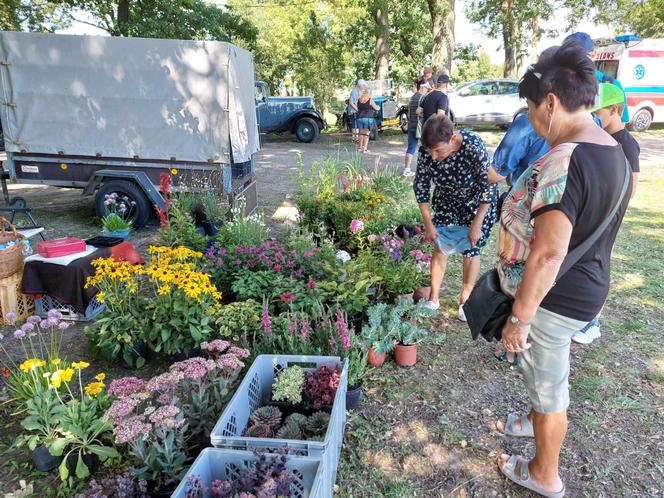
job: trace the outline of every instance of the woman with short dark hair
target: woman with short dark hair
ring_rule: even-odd
[[[503,328],[501,341],[506,350],[520,355],[519,367],[530,399],[531,411],[526,415],[511,414],[496,427],[508,436],[535,437],[536,455],[531,461],[519,456],[501,455],[499,469],[512,481],[546,497],[562,497],[566,490],[559,474],[559,454],[567,429],[569,358],[571,337],[598,314],[608,294],[611,251],[630,197],[624,194],[631,178],[621,149],[614,139],[594,123],[590,110],[594,103],[598,87],[594,66],[584,50],[572,41],[564,44],[551,56],[528,69],[519,86],[520,96],[527,100],[529,118],[537,134],[545,139],[552,149],[527,169],[516,181],[506,199],[501,213],[498,243],[498,273],[503,292],[514,298],[511,314]],[[565,257],[579,247],[569,259]]]
[[[455,131],[453,124],[445,114],[439,114],[428,118],[423,127],[414,186],[415,195],[419,204],[428,237],[435,241],[440,235],[439,231],[451,226],[467,227],[468,248],[462,251],[463,259],[463,286],[459,301],[458,316],[460,320],[465,321],[462,305],[468,298],[478,277],[480,266],[480,250],[485,245],[496,218],[497,187],[488,183],[489,158],[484,144],[478,135],[468,130]],[[439,309],[439,294],[447,262],[447,256],[435,242],[431,268],[431,293],[426,306],[433,310]],[[431,198],[431,184],[435,187]]]

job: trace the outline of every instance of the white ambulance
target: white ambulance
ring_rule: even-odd
[[[596,46],[595,50],[591,55],[599,71],[610,77],[617,79],[623,87],[626,94],[631,129],[641,132],[646,131],[652,123],[664,123],[664,39],[643,39],[630,35],[616,37],[612,40],[595,40]]]

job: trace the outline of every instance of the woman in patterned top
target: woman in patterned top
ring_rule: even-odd
[[[514,298],[511,315],[502,331],[502,343],[507,351],[521,354],[519,365],[532,407],[528,415],[510,414],[506,420],[497,423],[497,429],[510,436],[535,437],[536,455],[531,461],[519,456],[503,454],[499,459],[499,469],[511,480],[544,496],[559,498],[565,495],[565,487],[558,473],[560,451],[567,429],[569,358],[571,337],[597,315],[607,297],[611,251],[629,199],[626,195],[611,222],[589,251],[578,260],[564,275],[557,275],[568,252],[583,244],[598,229],[620,199],[626,173],[626,160],[620,147],[612,137],[595,124],[589,110],[593,106],[598,87],[593,63],[575,42],[567,42],[551,55],[543,57],[527,71],[519,86],[520,97],[527,99],[529,118],[535,130],[551,147],[551,151],[531,165],[516,181],[506,199],[501,213],[498,243],[498,269],[502,290]]]
[[[468,298],[478,277],[480,266],[480,250],[485,245],[496,218],[497,187],[489,184],[487,176],[489,160],[484,144],[479,136],[468,130],[454,131],[452,122],[445,114],[438,114],[428,119],[423,127],[414,186],[414,191],[422,214],[427,236],[434,241],[439,235],[438,230],[450,225],[468,226],[468,237],[471,247],[463,252],[463,286],[459,303],[459,319],[465,321],[462,305]],[[434,310],[439,308],[439,293],[447,263],[447,257],[434,242],[434,252],[431,267],[431,293],[426,306]],[[432,199],[430,190],[432,182],[434,187]]]

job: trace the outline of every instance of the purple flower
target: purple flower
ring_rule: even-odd
[[[177,371],[170,371],[154,377],[147,382],[146,386],[146,390],[151,393],[170,393],[176,390],[179,383],[185,378],[184,373]]]
[[[60,320],[62,317],[61,311],[54,309],[48,311],[47,316],[49,318],[54,318],[58,320]]]
[[[307,340],[312,332],[311,326],[308,319],[307,319],[306,315],[302,317],[300,329],[300,334],[302,338],[302,339]]]
[[[185,379],[197,381],[205,377],[210,372],[216,370],[216,363],[212,360],[207,359],[200,357],[194,357],[181,362],[177,362],[170,366],[170,370],[181,372],[184,376]]]
[[[37,323],[41,322],[41,317],[34,315],[27,319],[27,323],[37,324]]]
[[[276,264],[273,266],[273,270],[278,272],[281,271],[282,267],[280,264]]]
[[[25,331],[21,329],[16,329],[13,334],[16,339],[20,339],[21,340],[26,336],[26,332]]]
[[[316,289],[317,285],[316,281],[312,279],[310,279],[307,284],[306,287],[311,290]]]
[[[232,346],[228,351],[229,354],[233,354],[239,358],[245,358],[249,357],[250,353],[248,349]]]
[[[106,419],[111,420],[114,424],[119,425],[130,415],[134,412],[135,408],[142,402],[140,398],[128,396],[117,400],[115,400],[106,412],[104,416]]]
[[[35,327],[33,323],[29,322],[25,322],[21,327],[21,330],[26,333],[29,332],[33,331]]]
[[[146,423],[143,416],[134,416],[124,421],[124,424],[115,425],[114,429],[115,443],[118,444],[130,443],[139,439],[145,439],[149,437],[152,431],[150,424]]]
[[[63,322],[65,321],[58,323],[58,327],[60,330],[64,330],[66,329],[71,325],[67,322]]]
[[[242,263],[240,259],[238,258],[239,259],[235,259],[235,263],[236,265],[240,265]]]
[[[364,225],[363,221],[356,219],[355,219],[351,221],[349,228],[352,234],[356,234],[358,232],[363,230],[364,229]]]
[[[40,328],[44,329],[49,328],[50,325],[48,319],[44,319],[46,320],[42,320],[39,325],[40,327]]]
[[[295,279],[296,278],[302,278],[303,274],[303,270],[301,269],[299,269],[294,272]]]
[[[59,319],[55,318],[49,318],[45,321],[47,321],[49,327],[54,327],[59,325]]]
[[[128,396],[132,394],[144,391],[146,384],[144,381],[135,377],[126,377],[114,380],[110,384],[108,391],[109,395],[117,397],[121,397]]]
[[[261,319],[261,324],[265,335],[270,336],[272,332],[271,318],[270,316],[268,307],[266,302],[263,308]]]
[[[200,346],[201,350],[205,351],[214,352],[224,352],[231,345],[228,341],[217,339],[212,341],[206,342],[202,342]]]
[[[303,252],[302,256],[305,260],[311,258],[313,253],[306,251],[304,252]]]
[[[165,405],[158,408],[149,416],[149,420],[157,427],[165,431],[169,430],[169,429],[181,427],[184,423],[184,418],[177,419],[181,412],[178,407],[171,405]]]
[[[5,319],[10,322],[12,322],[16,319],[17,315],[15,312],[10,312],[6,314]]]

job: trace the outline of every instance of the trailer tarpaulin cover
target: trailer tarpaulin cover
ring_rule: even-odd
[[[151,159],[171,159],[223,163],[248,161],[260,147],[254,106],[254,70],[251,53],[227,43],[203,41],[189,41],[9,32],[0,32],[0,110],[7,151],[18,152],[94,156]]]

